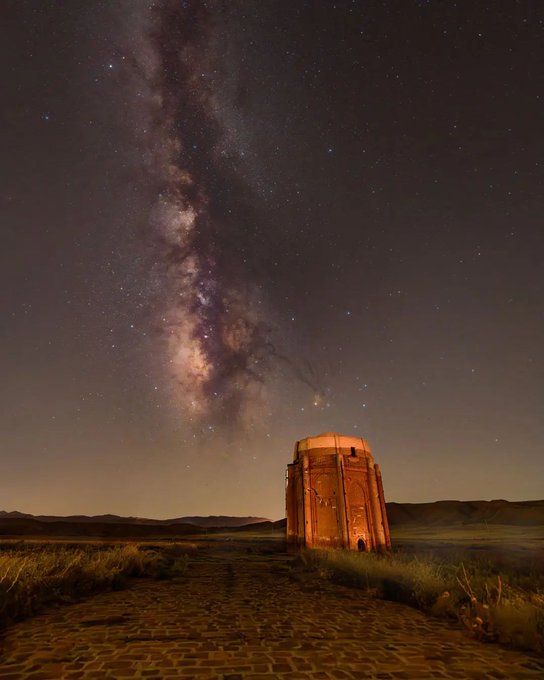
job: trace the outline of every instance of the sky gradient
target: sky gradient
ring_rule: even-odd
[[[439,3],[404,0],[353,2],[114,0],[100,1],[3,0],[0,190],[0,322],[0,509],[43,514],[119,514],[162,518],[201,514],[284,516],[284,472],[297,439],[329,430],[366,438],[382,470],[387,501],[418,502],[446,499],[535,499],[544,497],[544,249],[543,208],[544,8],[533,2]]]

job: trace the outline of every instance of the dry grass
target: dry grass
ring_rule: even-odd
[[[173,546],[166,547],[142,546],[131,544],[116,546],[73,546],[49,544],[37,545],[22,544],[5,547],[0,551],[0,625],[29,616],[54,603],[73,601],[91,593],[106,589],[119,589],[126,586],[130,577],[170,578],[183,573],[187,564],[187,557]]]
[[[301,553],[300,560],[304,568],[318,570],[325,576],[337,582],[370,590],[381,597],[411,605],[434,615],[455,618],[461,622],[473,636],[483,641],[496,641],[520,649],[544,653],[544,574],[535,574],[532,580],[526,573],[519,575],[514,572],[501,575],[493,572],[488,563],[478,564],[477,560],[467,565],[404,554],[383,555],[336,550],[314,550]],[[524,588],[518,586],[519,581],[524,584]]]
[[[445,581],[439,566],[431,562],[403,556],[392,556],[369,553],[363,554],[351,551],[335,550],[312,550],[302,552],[300,558],[304,567],[320,569],[322,574],[339,583],[374,591],[384,598],[402,602],[422,608],[430,606],[444,590]]]

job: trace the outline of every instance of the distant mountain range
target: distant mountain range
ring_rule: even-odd
[[[60,538],[77,537],[111,539],[154,539],[190,537],[196,535],[255,530],[267,532],[281,527],[277,523],[253,517],[238,517],[218,516],[178,518],[170,520],[152,520],[144,518],[124,517],[109,515],[91,517],[81,516],[58,517],[54,516],[35,516],[25,513],[0,511],[0,536],[9,537],[25,536],[49,538]],[[280,520],[280,524],[286,520]]]
[[[267,531],[285,529],[285,519],[274,522],[263,518],[222,516],[191,516],[162,520],[118,516],[109,514],[90,517],[77,515],[65,517],[49,516],[34,516],[27,513],[0,511],[0,535],[7,536],[93,537],[114,538],[159,538],[189,536],[206,532],[211,534],[227,531]],[[406,525],[435,526],[454,526],[485,523],[489,524],[523,526],[542,526],[544,535],[544,500],[514,502],[503,500],[486,501],[441,501],[415,504],[390,502],[386,504],[389,521],[392,527]]]
[[[134,517],[126,517],[109,514],[90,516],[81,515],[61,516],[34,515],[15,511],[0,511],[0,518],[11,518],[37,520],[43,522],[97,523],[156,525],[190,524],[199,527],[239,527],[258,523],[272,521],[266,518],[229,516],[189,516],[162,520]]]
[[[533,526],[544,525],[544,500],[526,501],[508,501],[500,499],[488,501],[457,501],[449,500],[416,504],[391,502],[386,504],[390,526],[410,524],[445,526],[469,524],[493,524],[523,526]]]

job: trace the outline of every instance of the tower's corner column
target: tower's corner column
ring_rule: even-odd
[[[287,466],[286,493],[286,539],[288,544],[292,545],[297,543],[297,531],[298,527],[297,514],[296,481],[295,467],[292,463]]]
[[[388,520],[385,502],[381,472],[378,464],[375,464],[376,478],[381,511],[382,524],[384,533],[384,538],[385,548],[390,551],[391,548],[391,540]]]
[[[337,510],[339,516],[342,534],[342,546],[345,550],[350,548],[348,518],[347,500],[345,484],[345,478],[344,459],[342,454],[338,449],[336,454],[337,476]]]
[[[386,544],[384,529],[382,518],[382,511],[379,494],[376,467],[374,463],[369,466],[369,491],[374,533],[376,542],[374,549],[378,550],[383,549]]]
[[[312,547],[313,543],[313,527],[311,505],[310,469],[310,459],[308,454],[306,451],[302,457],[302,475],[304,519],[304,535],[303,544],[307,547]]]

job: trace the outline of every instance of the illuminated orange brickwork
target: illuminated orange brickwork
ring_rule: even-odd
[[[364,439],[345,436],[329,432],[295,442],[294,462],[288,465],[286,497],[287,523],[287,540],[289,544],[310,547],[335,547],[356,550],[388,550],[391,544],[380,471],[374,461],[368,444]]]

